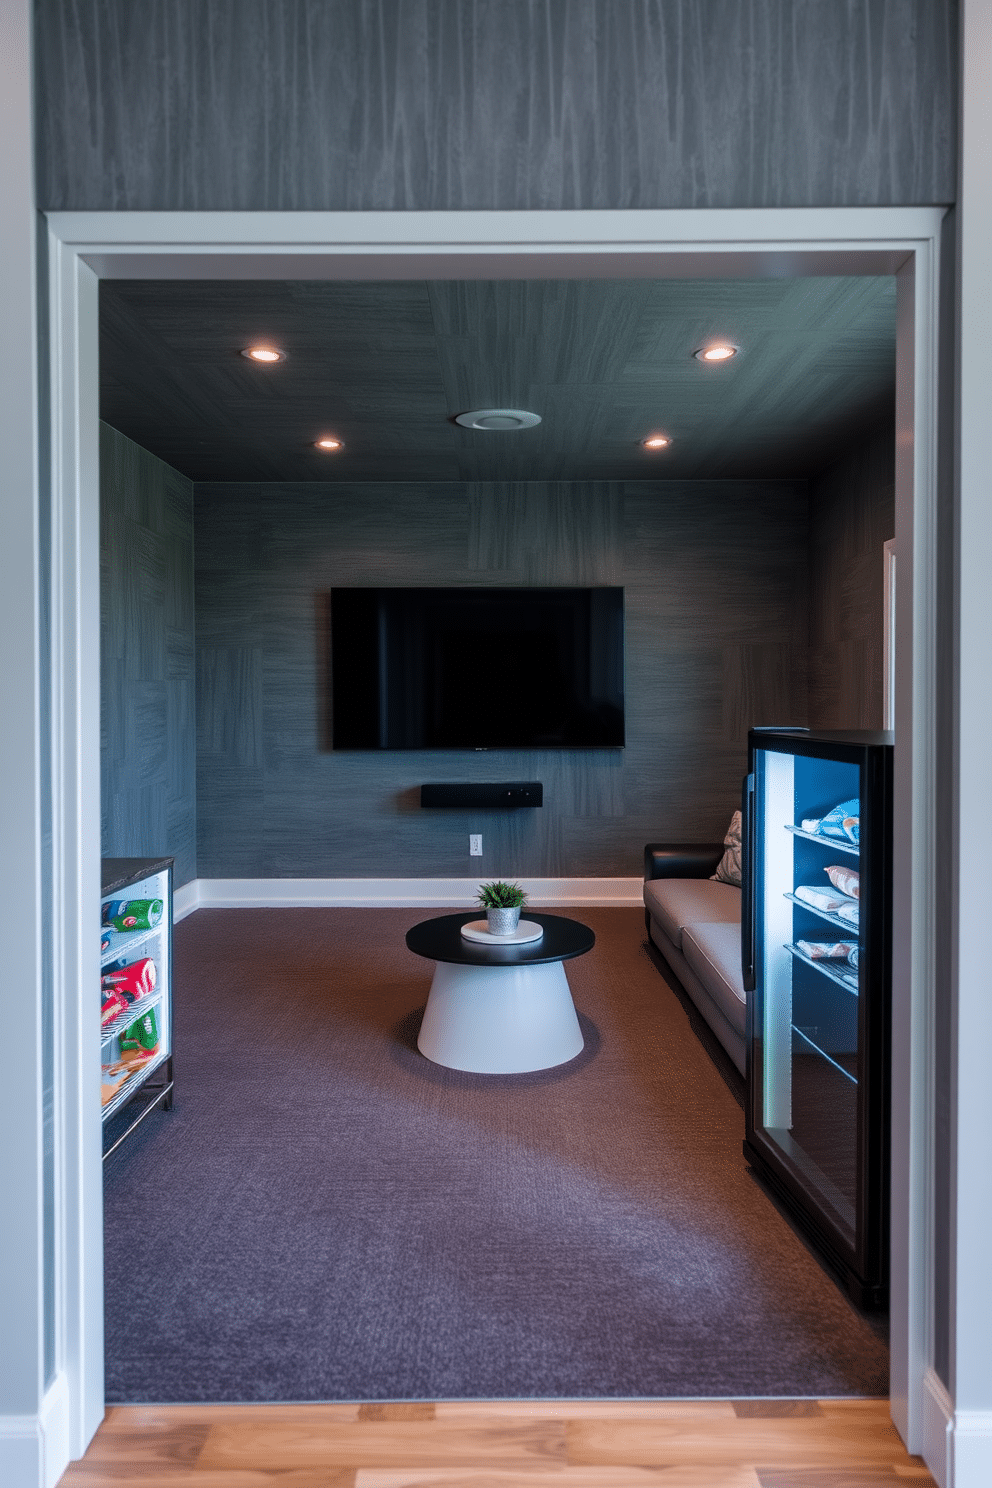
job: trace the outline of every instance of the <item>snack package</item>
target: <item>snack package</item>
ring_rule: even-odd
[[[102,906],[102,926],[119,932],[154,928],[162,918],[163,903],[161,899],[109,901]]]
[[[858,798],[852,798],[836,806],[822,818],[803,818],[801,824],[803,830],[814,834],[859,843],[860,802]]]
[[[157,1052],[159,1044],[159,1035],[155,1011],[153,1007],[134,1023],[129,1026],[121,1036],[121,1051],[132,1050],[138,1052],[144,1057],[150,1057]]]
[[[130,1005],[126,998],[118,991],[101,991],[101,1027],[105,1027],[116,1020]]]
[[[844,905],[853,902],[845,896],[832,889],[815,885],[799,885],[794,891],[796,899],[826,913],[838,914]]]
[[[146,957],[121,967],[114,967],[104,972],[101,977],[101,991],[106,994],[115,991],[119,992],[127,1002],[133,1002],[154,990],[157,982],[157,971],[154,959]]]
[[[849,962],[851,949],[857,950],[857,942],[841,941],[833,942],[801,940],[796,942],[797,948],[805,955],[814,960],[823,959],[842,959]]]
[[[860,889],[860,880],[858,871],[842,865],[830,865],[825,868],[825,872],[833,886],[842,894],[855,899],[859,899]]]
[[[121,967],[114,967],[101,975],[101,1026],[106,1027],[138,999],[154,990],[157,979],[157,971],[154,961],[149,957]]]

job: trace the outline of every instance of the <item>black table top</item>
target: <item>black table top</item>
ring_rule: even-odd
[[[470,941],[461,936],[461,926],[485,917],[485,911],[480,909],[437,917],[417,924],[406,933],[406,944],[412,952],[431,960],[448,963],[474,965],[508,965],[548,963],[576,957],[592,949],[595,943],[595,934],[589,927],[567,917],[532,912],[525,908],[520,919],[540,923],[544,929],[542,938],[530,942],[501,945]]]

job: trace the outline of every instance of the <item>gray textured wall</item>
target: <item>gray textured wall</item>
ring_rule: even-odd
[[[884,619],[883,544],[895,534],[894,468],[895,432],[893,423],[885,423],[810,482],[810,723],[814,728],[883,728]]]
[[[502,209],[906,204],[952,201],[955,190],[956,5],[953,0],[278,0],[37,0],[36,29],[39,206],[44,209]]]
[[[174,855],[176,888],[196,877],[195,716],[193,578],[193,487],[190,481],[104,423],[101,427],[101,731],[102,851],[105,856]]]
[[[200,876],[544,876],[639,875],[643,843],[652,838],[721,837],[737,800],[746,762],[746,727],[756,719],[805,721],[807,503],[805,482],[636,482],[401,485],[197,483],[195,490],[197,594],[198,864]],[[335,584],[623,584],[626,589],[628,746],[624,752],[332,753],[322,743],[320,596]],[[421,811],[418,788],[424,781],[535,778],[545,782],[544,809],[503,812]],[[484,858],[468,858],[468,831],[484,833]]]

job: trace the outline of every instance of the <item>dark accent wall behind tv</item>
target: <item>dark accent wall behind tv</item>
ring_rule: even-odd
[[[709,839],[722,836],[738,798],[749,722],[806,722],[807,581],[806,482],[696,482],[460,484],[198,483],[195,489],[197,584],[198,871],[201,877],[623,876],[639,875],[642,843],[652,837]],[[619,584],[626,590],[626,750],[337,754],[328,750],[321,717],[322,597],[334,585]],[[418,806],[422,781],[511,779],[544,781],[544,809],[525,812],[431,812]],[[484,834],[484,858],[468,858],[468,831]]]

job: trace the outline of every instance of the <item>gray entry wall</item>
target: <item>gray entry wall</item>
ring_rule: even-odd
[[[100,424],[101,521],[101,844],[103,856],[175,856],[175,888],[197,877],[193,572],[193,485],[187,478],[106,424]]]
[[[35,7],[38,204],[41,209],[182,210],[529,209],[876,205],[950,202],[955,196],[957,7],[953,0],[506,0],[143,0],[46,0]]]
[[[751,721],[806,722],[807,584],[808,531],[806,482],[726,482],[346,484],[198,483],[195,488],[197,589],[198,872],[201,877],[637,876],[647,839],[720,839],[737,804],[746,761],[746,728]],[[626,593],[627,747],[623,752],[333,753],[324,746],[321,724],[321,599],[334,584],[621,584]],[[541,779],[546,787],[544,809],[513,811],[420,810],[418,787],[423,781]],[[484,856],[468,858],[468,832],[483,833]]]

